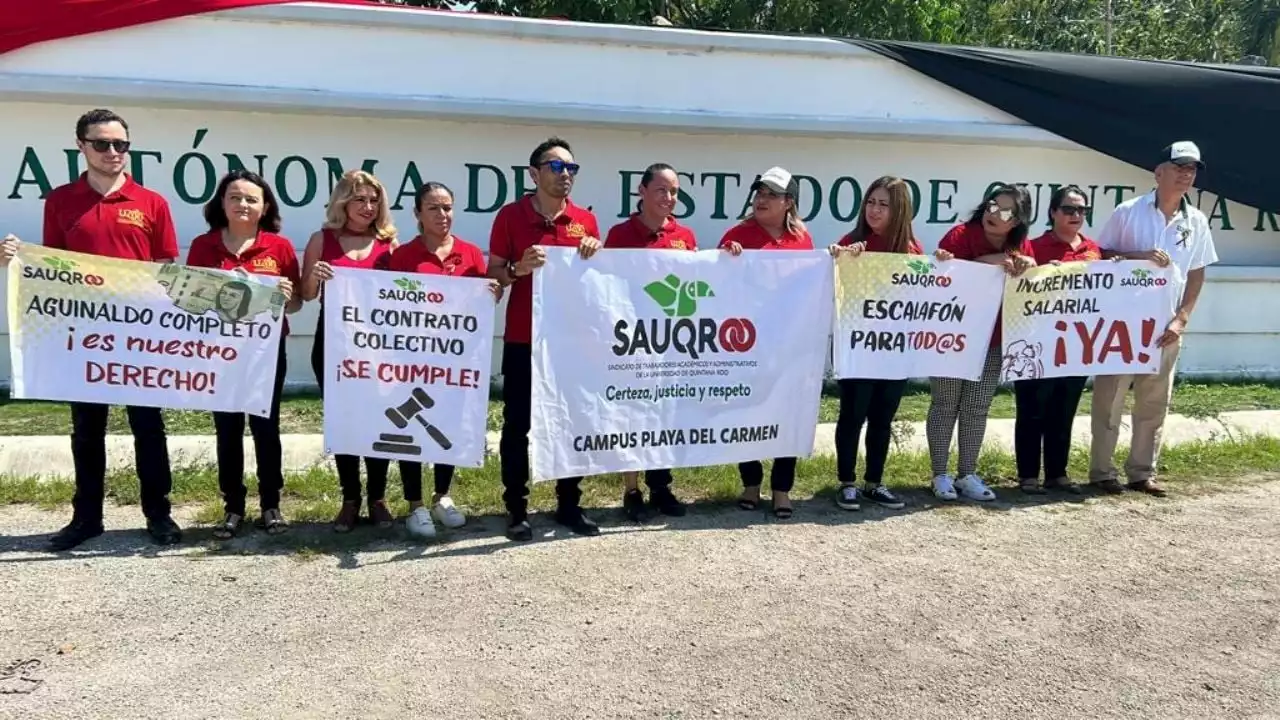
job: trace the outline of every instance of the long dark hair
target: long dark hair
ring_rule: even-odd
[[[876,180],[867,188],[855,228],[850,234],[851,243],[862,242],[873,233],[866,218],[866,209],[872,194],[877,190],[883,188],[889,196],[890,219],[884,238],[888,245],[890,252],[907,253],[914,238],[912,226],[912,200],[910,191],[905,181],[895,176],[882,176]]]
[[[646,188],[653,180],[658,173],[670,170],[673,174],[677,174],[675,168],[667,163],[654,163],[647,167],[643,173],[639,185]],[[636,207],[636,211],[641,213],[643,204],[643,199],[638,199]]]
[[[1019,249],[1028,236],[1032,212],[1032,203],[1030,195],[1025,187],[1003,183],[999,183],[992,187],[982,202],[977,206],[966,224],[981,226],[988,204],[1002,196],[1011,197],[1014,201],[1015,218],[1017,223],[1008,233],[1001,249],[1006,252]]]
[[[223,204],[226,193],[231,183],[242,180],[255,184],[262,190],[264,206],[258,225],[260,230],[275,233],[280,231],[282,222],[275,196],[267,182],[258,174],[246,169],[237,169],[226,174],[219,183],[212,197],[203,208],[203,214],[211,230],[224,230],[230,225]]]

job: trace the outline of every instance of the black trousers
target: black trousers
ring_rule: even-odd
[[[269,417],[248,416],[244,413],[213,412],[213,419],[215,427],[219,485],[224,501],[225,512],[245,516],[247,491],[244,481],[244,432],[247,417],[249,429],[254,441],[260,504],[262,511],[279,508],[281,492],[284,484],[280,432],[280,402],[287,366],[285,351],[285,341],[282,336],[278,351],[277,364]]]
[[[856,480],[857,442],[864,423],[867,427],[865,441],[866,453],[864,479],[867,485],[878,485],[882,480],[892,435],[892,425],[906,385],[906,380],[866,379],[840,379],[839,384],[841,392],[839,414],[835,432],[838,480],[843,484],[853,484]]]
[[[655,469],[644,471],[644,483],[652,490],[664,490],[669,489],[673,481],[673,477],[671,469]]]
[[[775,492],[790,492],[793,487],[796,473],[797,458],[793,457],[774,458],[770,478],[771,490]],[[748,461],[738,465],[744,488],[760,487],[763,483],[763,465],[761,461]]]
[[[529,344],[506,342],[504,346],[502,363],[504,408],[499,453],[504,490],[503,499],[513,523],[526,520],[529,476],[528,436],[531,422],[531,348]],[[580,510],[580,477],[560,478],[555,483],[559,511],[568,513]]]
[[[1042,446],[1043,451],[1045,479],[1067,478],[1067,466],[1069,457],[1073,423],[1087,378],[1082,376],[1015,381],[1016,418],[1015,423],[1015,455],[1019,478],[1024,480],[1039,479]]]
[[[334,458],[344,503],[360,504],[362,497],[360,474],[360,456],[335,453]],[[389,472],[390,461],[382,458],[364,457],[367,477],[367,497],[370,505],[385,498]],[[399,461],[400,474],[404,488],[404,498],[411,502],[422,501],[422,470],[420,462]],[[324,364],[324,313],[322,300],[322,308],[313,339],[311,362],[318,386],[323,397],[326,374]],[[442,475],[449,479],[444,484],[446,494],[453,474],[453,467],[437,465],[435,471],[438,494]]]
[[[110,406],[90,403],[71,403],[72,428],[71,441],[76,488],[73,500],[73,511],[75,519],[94,524],[101,523],[105,493],[106,463],[106,433]],[[139,480],[142,511],[149,520],[169,517],[171,507],[168,496],[172,487],[172,478],[163,418],[160,408],[127,406],[126,413],[134,441],[136,474]]]

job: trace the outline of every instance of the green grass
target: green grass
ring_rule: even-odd
[[[1171,412],[1196,417],[1212,417],[1222,412],[1244,410],[1280,410],[1280,382],[1244,382],[1212,383],[1182,382],[1175,387]],[[70,416],[65,403],[11,400],[5,392],[0,397],[0,436],[65,435],[70,433]],[[281,432],[288,434],[322,433],[323,412],[320,398],[313,394],[288,395],[281,403]],[[192,435],[213,434],[211,413],[166,410],[164,414],[168,431],[174,435]],[[929,404],[929,388],[925,385],[911,385],[904,396],[897,417],[899,421],[916,422],[925,420]],[[1011,418],[1015,415],[1012,389],[1002,387],[994,398],[990,413],[991,418]],[[838,390],[823,394],[819,415],[820,422],[836,422],[839,408]],[[124,408],[114,407],[110,410],[108,432],[114,434],[129,434]],[[502,403],[494,399],[489,404],[488,429],[497,430],[501,424]],[[1081,414],[1088,414],[1091,401],[1091,390],[1086,390],[1079,406]]]
[[[1258,436],[1226,441],[1185,443],[1167,448],[1161,456],[1161,478],[1175,486],[1205,486],[1280,468],[1280,439]],[[327,468],[287,476],[283,508],[287,517],[296,522],[327,523],[335,516],[342,497],[335,477]],[[500,471],[496,459],[490,459],[481,470],[458,469],[453,490],[455,501],[471,515],[502,514]],[[682,499],[700,503],[728,503],[738,496],[741,484],[735,466],[678,469],[675,488]],[[217,521],[222,514],[214,468],[175,469],[172,499],[176,504],[203,503],[196,518],[203,525]],[[72,481],[63,479],[44,481],[0,475],[0,504],[31,503],[50,508],[69,503],[74,491]],[[885,484],[897,490],[918,491],[925,487],[931,474],[926,452],[892,452],[887,463]],[[798,500],[833,495],[836,489],[834,457],[818,457],[800,461],[793,497]],[[1014,463],[1011,454],[1001,451],[985,451],[980,458],[979,473],[1003,490],[1001,500],[1017,502],[1022,498],[1013,488]],[[619,504],[622,484],[617,474],[587,478],[583,483],[583,505],[596,508],[613,507]],[[139,502],[137,481],[131,472],[115,472],[108,477],[108,497],[119,505],[135,505]],[[532,488],[531,507],[537,511],[554,508],[554,483],[537,483]],[[408,513],[397,479],[393,477],[388,489],[388,499],[397,515]],[[1075,448],[1069,469],[1076,478],[1087,477],[1087,450]],[[425,479],[429,490],[430,474]]]

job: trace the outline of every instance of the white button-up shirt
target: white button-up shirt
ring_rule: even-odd
[[[1102,249],[1122,253],[1139,252],[1159,249],[1165,251],[1180,271],[1184,281],[1190,271],[1200,269],[1217,262],[1218,258],[1207,218],[1201,211],[1184,200],[1178,212],[1169,221],[1156,204],[1155,191],[1120,204],[1103,227],[1096,241]]]

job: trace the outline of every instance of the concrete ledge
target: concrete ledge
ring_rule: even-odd
[[[1280,437],[1280,410],[1225,412],[1215,418],[1194,418],[1171,414],[1164,427],[1164,442],[1166,446],[1199,441],[1225,441],[1250,435]],[[68,438],[60,436],[12,436],[0,438],[0,474],[17,477],[55,478],[73,476],[73,466]],[[302,472],[319,467],[331,469],[333,465],[323,449],[323,436],[316,435],[283,435],[282,440],[284,451],[283,464],[286,472]],[[202,436],[170,436],[169,445],[172,465],[176,468],[195,468],[216,466],[215,437]],[[130,435],[112,435],[107,438],[108,464],[111,469],[130,468],[133,463],[133,444]],[[1014,420],[996,419],[988,422],[985,447],[1013,452]],[[901,423],[896,451],[928,451],[923,422]],[[818,424],[813,455],[834,455],[834,423]],[[1080,415],[1075,423],[1073,441],[1086,448],[1091,440],[1089,417]],[[497,455],[498,433],[490,431],[487,435],[487,455]],[[251,438],[246,438],[246,473],[255,469]],[[1120,445],[1127,446],[1129,437],[1122,435]],[[1125,428],[1129,427],[1129,416],[1124,416]]]

